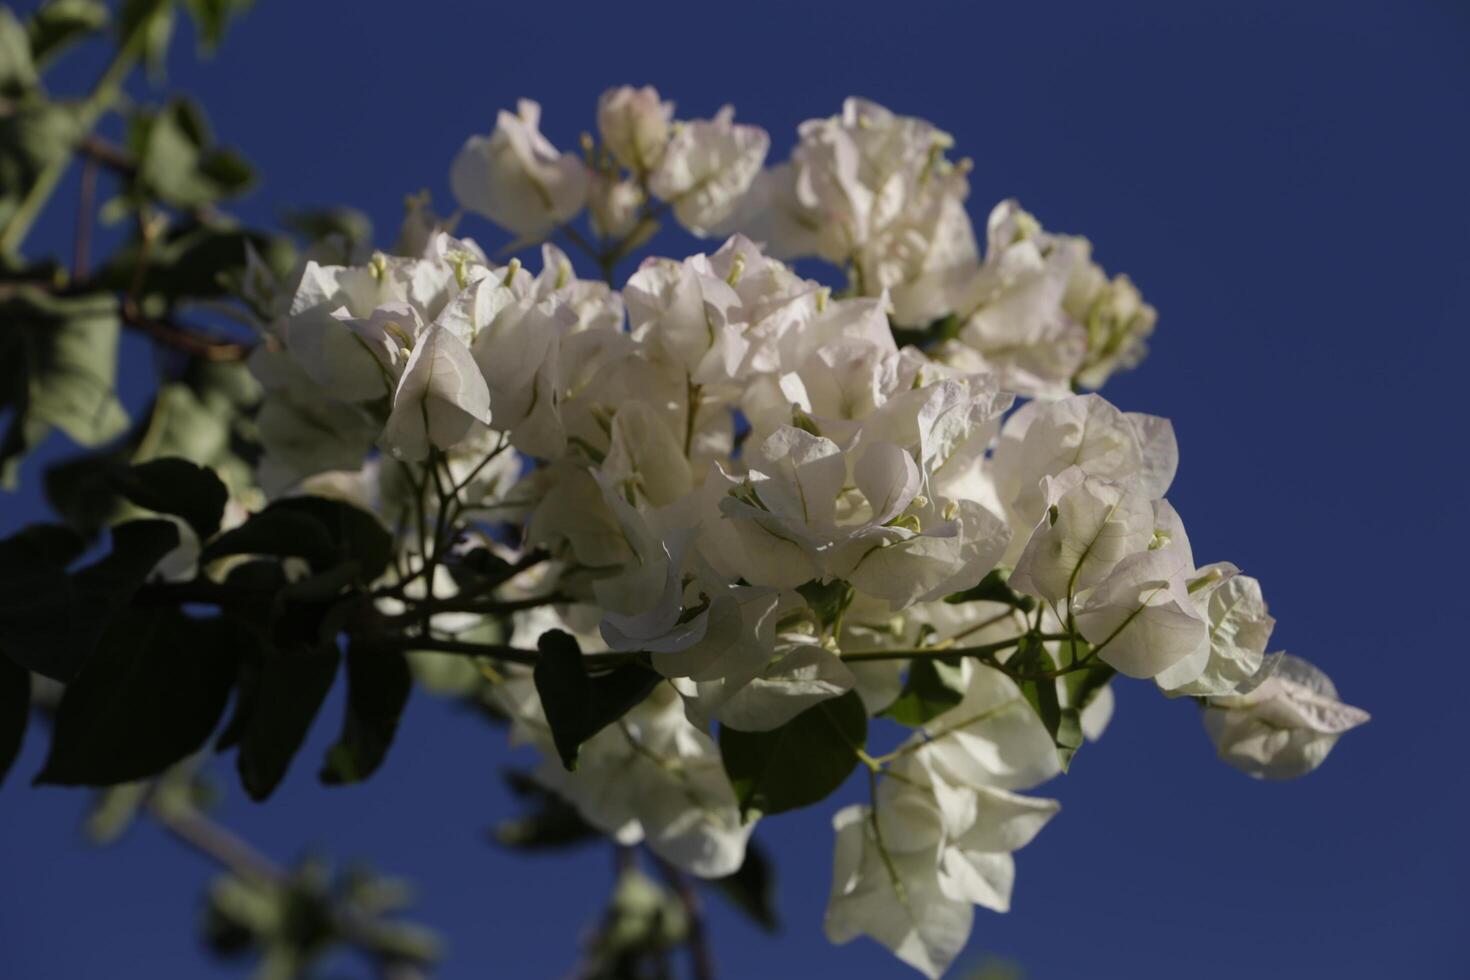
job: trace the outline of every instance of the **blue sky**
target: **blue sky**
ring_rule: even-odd
[[[1461,645],[1465,409],[1470,256],[1470,9],[1457,2],[939,4],[816,3],[521,5],[262,0],[210,62],[179,45],[167,82],[202,99],[221,138],[244,149],[266,176],[240,212],[266,222],[285,205],[348,202],[369,211],[387,245],[405,194],[427,187],[448,208],[447,165],[461,142],[521,96],[543,102],[545,131],[562,147],[593,126],[594,99],[608,85],[654,83],[691,118],[728,103],[772,133],[774,159],[784,158],[801,119],[833,113],[850,93],[935,121],[973,158],[972,215],[1014,195],[1051,229],[1088,234],[1103,265],[1132,276],[1161,314],[1152,357],[1104,391],[1119,406],[1172,418],[1183,458],[1171,495],[1201,562],[1229,559],[1260,579],[1278,623],[1273,644],[1317,662],[1375,721],[1346,737],[1320,771],[1289,785],[1257,784],[1216,762],[1191,704],[1164,701],[1148,685],[1120,683],[1115,723],[1050,790],[1064,811],[1019,858],[1014,911],[978,914],[969,955],[1014,957],[1032,978],[1463,977],[1470,896],[1461,710],[1470,679]],[[334,699],[281,792],[263,807],[232,789],[221,815],[265,850],[287,859],[314,842],[416,880],[421,914],[450,941],[443,977],[557,977],[573,962],[576,934],[593,919],[609,884],[611,859],[602,847],[528,859],[487,846],[482,830],[512,810],[497,773],[516,760],[483,722],[417,695],[385,768],[365,787],[321,788],[313,764],[338,723]],[[0,973],[19,978],[233,976],[205,959],[191,931],[209,865],[145,827],[103,852],[80,841],[81,794],[25,785],[42,760],[36,732],[0,795]],[[852,980],[912,975],[873,943],[831,948],[821,934],[835,804],[769,820],[757,836],[777,858],[784,932],[767,939],[712,899],[712,939],[725,977],[802,975],[819,969]],[[35,484],[0,503],[0,532],[40,516]],[[125,389],[136,404],[153,377],[145,350],[129,345]],[[43,219],[36,241],[67,249],[71,218],[65,209]],[[498,244],[490,226],[471,218],[461,231]],[[681,255],[695,243],[671,232],[657,244]],[[80,85],[92,74],[84,60],[68,72]],[[68,451],[53,440],[41,461]]]

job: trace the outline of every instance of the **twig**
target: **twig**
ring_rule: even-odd
[[[171,835],[239,877],[253,880],[275,887],[289,887],[292,876],[288,871],[226,827],[192,806],[164,803],[154,798],[147,811]],[[331,913],[341,930],[342,938],[374,958],[382,980],[423,980],[427,975],[418,963],[389,954],[377,947],[373,938],[373,921],[350,908],[333,903]]]
[[[693,980],[714,980],[715,974],[713,958],[705,925],[701,898],[686,875],[656,855],[653,862],[681,903],[687,918],[687,936],[685,943],[689,952]]]
[[[125,324],[164,345],[213,362],[234,362],[247,358],[253,349],[253,345],[238,342],[213,340],[193,330],[167,320],[154,320],[144,316],[134,301],[126,298],[120,305],[120,314]]]
[[[90,249],[95,207],[96,188],[99,165],[94,159],[88,158],[83,166],[81,176],[72,268],[72,276],[76,279],[84,279],[89,275]]]

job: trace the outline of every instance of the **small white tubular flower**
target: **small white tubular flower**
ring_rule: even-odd
[[[1089,259],[1080,264],[1069,281],[1063,307],[1069,317],[1084,327],[1087,335],[1087,355],[1076,376],[1077,383],[1089,388],[1100,388],[1116,370],[1135,367],[1147,354],[1146,340],[1153,332],[1157,319],[1156,309],[1144,301],[1137,288],[1125,274],[1109,280],[1101,268]]]
[[[1273,673],[1247,694],[1211,698],[1203,714],[1204,725],[1222,760],[1256,778],[1287,779],[1307,774],[1321,764],[1342,734],[1370,720],[1366,711],[1342,703],[1332,682],[1324,673],[1302,659],[1288,655],[1280,657]]]
[[[734,124],[734,109],[726,105],[713,119],[677,123],[660,162],[650,179],[650,190],[659,199],[670,203],[680,224],[696,236],[714,235],[736,214],[759,172],[769,148],[769,135],[757,126]]]
[[[906,963],[930,977],[940,976],[968,941],[974,904],[1001,912],[1008,911],[1015,872],[1012,852],[1028,844],[1058,809],[1056,801],[1030,798],[992,787],[949,782],[910,757],[895,764],[895,777],[883,782],[872,807],[854,806],[840,811],[834,819],[837,838],[832,890],[825,922],[828,938],[840,944],[866,933],[887,947]]]
[[[1146,497],[1138,491],[1086,475],[1080,468],[1069,468],[1056,477],[1043,477],[1046,511],[1023,550],[1009,581],[1013,589],[1053,601],[1060,601],[1094,587],[1127,557],[1145,552],[1154,538],[1154,506]]]
[[[639,88],[624,86],[605,91],[598,100],[597,125],[603,141],[620,164],[637,175],[645,175],[655,170],[661,161],[669,139],[674,107],[672,102],[661,101],[657,90],[650,86]]]
[[[398,459],[417,462],[427,456],[431,445],[442,450],[450,450],[469,435],[476,423],[487,425],[491,422],[489,389],[466,344],[447,328],[436,325],[430,327],[416,343],[408,359],[394,395],[393,407],[381,438],[382,446]]]
[[[527,240],[538,240],[549,235],[556,225],[570,220],[582,209],[587,195],[588,171],[576,154],[559,152],[540,132],[540,105],[530,100],[520,100],[515,114],[501,110],[494,132],[488,136],[471,136],[451,164],[450,183],[458,203],[466,209],[485,217]]]
[[[1166,689],[1171,696],[1181,695],[1204,696],[1229,694],[1245,687],[1262,667],[1275,620],[1268,613],[1257,579],[1242,575],[1230,563],[1217,563],[1195,571],[1187,585],[1195,603],[1208,622],[1210,650],[1207,663],[1199,676],[1176,687]]]

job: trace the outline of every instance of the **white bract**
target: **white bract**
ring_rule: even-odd
[[[1342,734],[1370,720],[1367,712],[1340,702],[1335,686],[1325,674],[1305,661],[1287,654],[1279,657],[1269,675],[1248,693],[1211,698],[1203,714],[1206,729],[1222,760],[1256,778],[1289,779],[1311,772],[1323,762]]]
[[[723,108],[713,119],[680,122],[654,89],[625,87],[605,92],[580,157],[558,152],[539,131],[539,107],[527,101],[459,152],[450,178],[461,205],[512,232],[518,245],[559,234],[594,257],[607,282],[579,278],[570,255],[547,242],[538,269],[493,260],[414,201],[396,255],[312,257],[279,282],[252,260],[253,301],[276,316],[250,366],[265,389],[258,480],[271,498],[303,493],[349,500],[403,530],[374,607],[430,648],[485,642],[486,656],[459,678],[510,718],[514,739],[543,754],[536,777],[602,832],[706,878],[733,874],[744,858],[751,795],[808,778],[728,773],[715,729],[781,740],[823,712],[887,712],[914,733],[886,754],[827,738],[839,769],[861,761],[873,771],[874,799],[836,814],[837,848],[827,934],[838,943],[866,933],[929,977],[941,974],[965,946],[974,907],[1009,908],[1017,851],[1056,813],[1057,803],[1018,794],[1058,775],[1085,740],[1100,737],[1114,707],[1110,677],[1148,678],[1169,697],[1197,697],[1221,757],[1256,776],[1295,776],[1318,766],[1338,737],[1368,716],[1339,702],[1327,678],[1298,660],[1266,656],[1273,625],[1259,583],[1226,561],[1198,566],[1180,517],[1166,498],[1180,458],[1170,422],[1075,392],[1137,362],[1156,316],[1126,277],[1107,278],[1085,239],[1050,233],[1011,200],[989,214],[982,256],[966,212],[969,163],[949,160],[953,139],[929,123],[851,98],[837,116],[803,123],[790,161],[761,173],[770,138]],[[576,637],[592,689],[630,667],[653,693],[581,740],[575,772],[563,768],[539,687],[537,638],[555,628]],[[623,264],[668,213],[698,236],[742,228],[710,252]],[[848,271],[843,290],[800,276],[781,259],[816,255]],[[781,762],[800,767],[809,746],[783,743]],[[585,203],[591,211],[585,231],[571,226]]]
[[[450,176],[453,193],[462,207],[485,217],[529,241],[546,237],[556,225],[566,222],[581,210],[587,197],[588,174],[584,164],[572,153],[560,153],[540,132],[540,105],[532,100],[520,100],[515,113],[499,112],[495,130],[488,136],[471,136],[455,159]]]

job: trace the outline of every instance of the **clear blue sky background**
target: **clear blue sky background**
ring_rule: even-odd
[[[1464,702],[1470,678],[1463,647],[1467,330],[1470,326],[1470,9],[1460,2],[982,3],[481,4],[263,0],[210,63],[179,47],[167,82],[202,97],[222,138],[248,152],[266,177],[241,210],[263,222],[287,204],[350,202],[370,212],[389,243],[404,194],[426,186],[448,207],[447,165],[462,141],[523,95],[543,102],[547,132],[562,147],[592,125],[596,95],[612,83],[655,83],[688,116],[707,116],[726,101],[773,133],[773,160],[785,157],[801,119],[833,113],[850,93],[935,120],[974,161],[972,211],[980,224],[993,201],[1015,195],[1052,229],[1089,234],[1108,270],[1129,272],[1161,313],[1153,356],[1105,391],[1119,406],[1172,417],[1183,449],[1173,494],[1201,561],[1230,559],[1261,579],[1278,624],[1274,643],[1320,664],[1375,721],[1345,739],[1320,771],[1289,785],[1258,785],[1215,761],[1192,706],[1122,682],[1113,728],[1051,787],[1064,812],[1020,858],[1014,912],[977,915],[970,955],[1013,956],[1033,978],[1454,978],[1469,974]],[[600,907],[611,873],[604,848],[533,860],[488,847],[482,830],[513,808],[496,775],[512,756],[481,722],[418,695],[383,771],[366,786],[330,790],[315,783],[316,759],[336,727],[340,701],[331,702],[296,769],[268,806],[252,805],[233,789],[221,814],[265,850],[287,859],[314,842],[413,878],[422,888],[421,914],[449,937],[443,977],[556,977],[574,961],[574,938]],[[36,732],[0,795],[0,975],[17,978],[228,976],[203,956],[192,934],[195,903],[212,869],[147,827],[100,853],[80,842],[81,793],[25,785],[42,760]],[[831,866],[830,805],[763,823],[758,836],[778,859],[784,932],[769,939],[714,903],[713,940],[725,977],[839,975],[849,980],[911,975],[874,944],[830,948],[819,930]],[[0,502],[0,532],[42,513],[35,486]],[[141,347],[129,347],[127,391],[136,405],[153,377]],[[70,214],[53,214],[38,239],[66,249]],[[493,230],[473,218],[461,230],[497,244]],[[692,243],[670,233],[666,248],[682,255]]]

